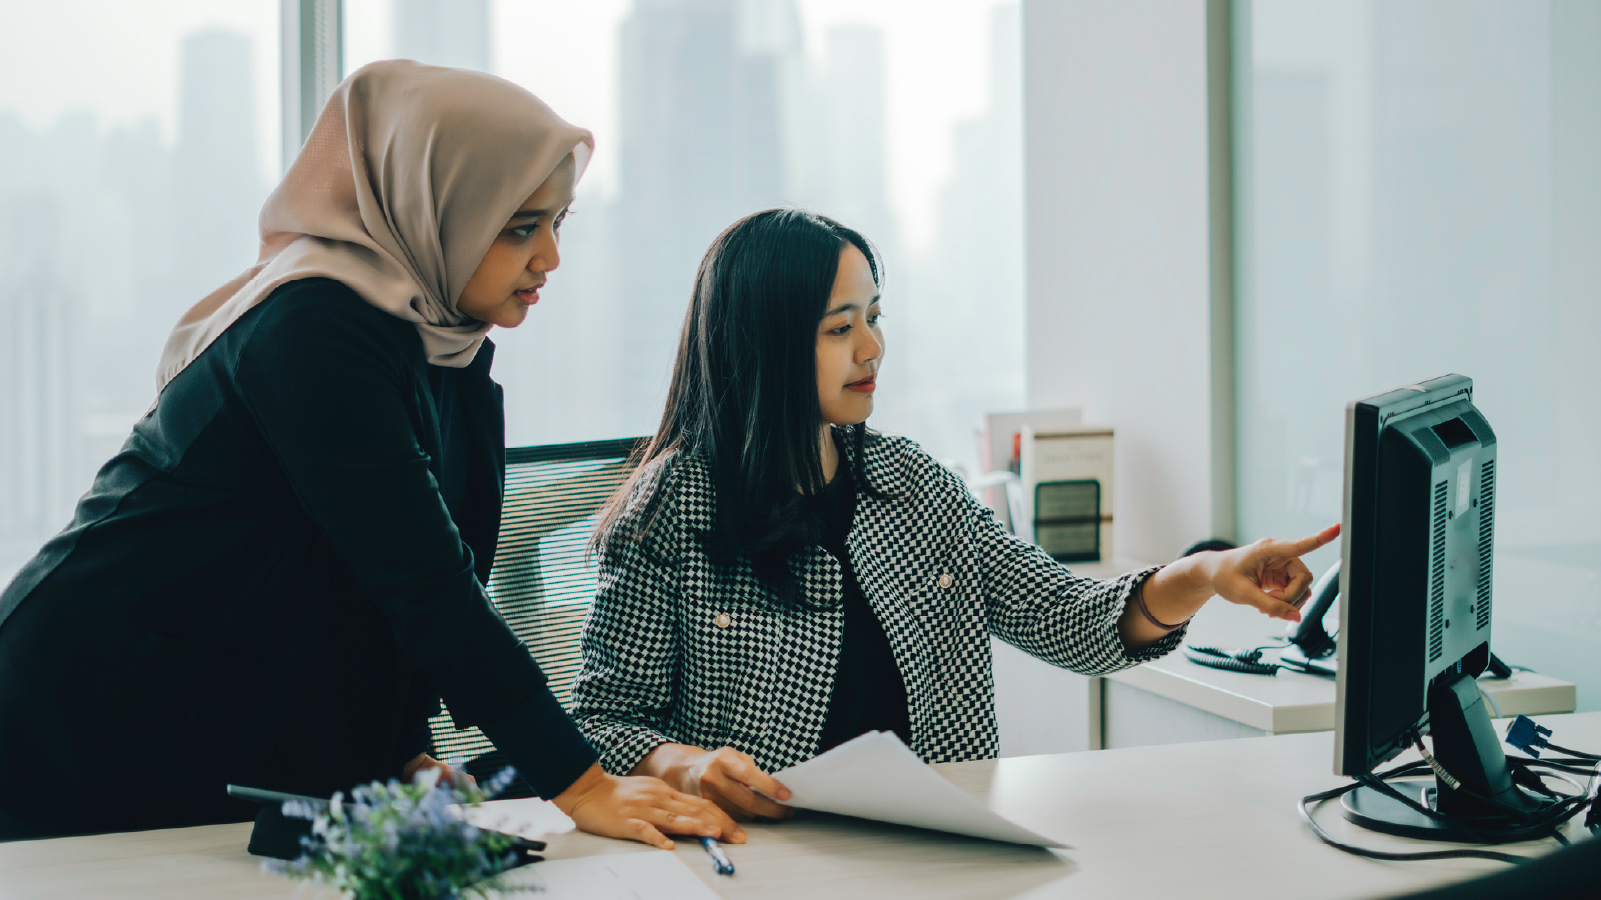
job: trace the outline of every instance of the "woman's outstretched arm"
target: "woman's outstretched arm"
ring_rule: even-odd
[[[1291,621],[1300,621],[1299,609],[1314,578],[1300,558],[1338,538],[1341,529],[1337,523],[1312,536],[1294,540],[1263,539],[1235,550],[1196,553],[1164,566],[1149,577],[1140,590],[1146,608],[1142,613],[1137,602],[1126,607],[1118,626],[1125,644],[1135,652],[1165,637],[1169,630],[1159,625],[1174,625],[1188,621],[1211,597],[1218,596],[1230,602],[1251,606],[1271,617]]]
[[[1103,675],[1158,658],[1181,644],[1184,628],[1160,634],[1156,640],[1133,646],[1124,642],[1119,623],[1133,606],[1135,590],[1157,570],[1153,567],[1102,580],[1079,576],[1046,554],[1041,548],[1009,533],[996,522],[991,511],[973,502],[969,510],[973,517],[979,568],[979,583],[990,633],[1047,662],[1086,675]]]

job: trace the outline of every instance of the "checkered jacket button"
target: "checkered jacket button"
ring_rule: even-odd
[[[948,588],[953,584],[953,577],[949,574],[943,574],[939,577],[938,582],[939,586],[943,589]]]
[[[720,628],[726,628],[731,625],[732,619],[730,615],[726,613],[719,613],[714,620],[716,625]]]

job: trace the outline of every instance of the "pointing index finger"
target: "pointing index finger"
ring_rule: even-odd
[[[1323,547],[1339,537],[1341,529],[1340,523],[1336,523],[1316,534],[1290,542],[1289,549],[1293,555],[1299,557]]]

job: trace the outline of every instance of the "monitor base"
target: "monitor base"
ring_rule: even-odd
[[[1448,840],[1453,836],[1443,825],[1391,797],[1372,788],[1363,786],[1344,795],[1341,799],[1342,811],[1346,819],[1367,829],[1400,836],[1426,840]],[[1431,810],[1436,808],[1436,790],[1434,778],[1393,782],[1392,787]]]
[[[1346,819],[1369,830],[1422,840],[1485,843],[1500,843],[1530,839],[1526,834],[1515,838],[1498,839],[1492,834],[1483,835],[1469,842],[1457,832],[1413,809],[1388,795],[1364,785],[1344,795],[1341,800],[1342,811]],[[1400,792],[1429,809],[1438,811],[1437,796],[1437,783],[1434,778],[1397,780],[1389,783]],[[1534,799],[1527,794],[1519,792],[1524,799]]]

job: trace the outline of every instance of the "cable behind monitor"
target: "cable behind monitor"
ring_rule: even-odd
[[[1542,795],[1550,802],[1537,809],[1518,808],[1491,797],[1481,795],[1461,783],[1434,758],[1419,733],[1413,732],[1410,738],[1425,760],[1398,766],[1387,771],[1364,773],[1345,786],[1301,798],[1297,810],[1305,823],[1321,841],[1344,852],[1372,859],[1399,861],[1418,861],[1460,858],[1476,858],[1513,863],[1527,862],[1529,857],[1486,849],[1465,848],[1434,851],[1395,852],[1375,850],[1335,840],[1313,819],[1313,807],[1328,800],[1344,798],[1363,787],[1398,803],[1439,826],[1439,838],[1471,843],[1500,843],[1550,838],[1562,844],[1570,843],[1558,828],[1587,807],[1591,811],[1585,825],[1593,831],[1601,828],[1601,805],[1597,795],[1601,785],[1601,759],[1591,754],[1558,749],[1569,757],[1541,759],[1507,756],[1516,783],[1531,793]],[[1485,815],[1460,815],[1441,811],[1412,798],[1391,782],[1430,776],[1496,813]],[[1574,793],[1561,794],[1545,786],[1541,777],[1553,777],[1565,783]],[[1589,775],[1589,783],[1582,785],[1568,775]],[[1415,788],[1417,781],[1402,783]]]

